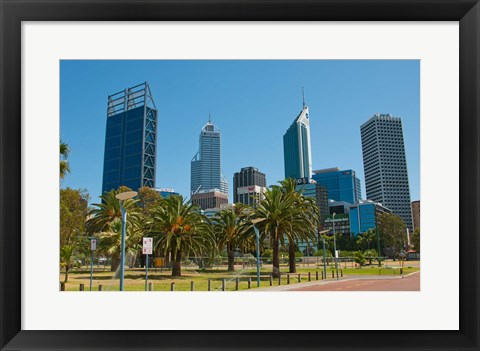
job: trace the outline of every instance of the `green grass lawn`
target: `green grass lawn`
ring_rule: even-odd
[[[174,291],[190,291],[192,280],[194,284],[194,291],[208,291],[208,281],[210,278],[211,291],[222,291],[222,283],[225,278],[227,291],[236,291],[236,279],[239,278],[238,290],[248,290],[248,278],[250,278],[252,290],[257,287],[256,268],[251,266],[243,270],[241,266],[234,272],[227,272],[225,267],[210,269],[182,269],[182,277],[171,278],[171,270],[164,271],[149,269],[149,282],[153,283],[153,291],[171,291],[171,282],[175,283]],[[361,268],[344,267],[342,263],[339,267],[339,275],[343,274],[344,277],[355,275],[369,275],[373,276],[384,275],[400,275],[399,267],[393,268],[379,267],[375,265]],[[97,291],[100,284],[104,291],[119,291],[119,279],[114,279],[114,273],[97,267],[94,272],[92,290]],[[145,291],[145,271],[141,269],[125,269],[125,291]],[[90,271],[86,269],[69,273],[69,280],[66,284],[66,291],[79,291],[79,285],[84,283],[85,291],[89,290],[90,278]],[[301,282],[307,282],[309,272],[312,281],[316,280],[316,271],[321,281],[324,266],[316,266],[312,264],[308,266],[297,266],[297,273],[290,274],[290,284],[298,283],[298,274],[301,274]],[[267,266],[261,269],[261,287],[270,287],[270,280],[271,266]],[[288,281],[288,266],[282,266],[281,284],[286,285]],[[419,267],[410,267],[406,264],[403,271],[404,275],[418,271]],[[332,279],[333,266],[327,266],[327,279]],[[272,286],[279,286],[279,278],[273,278]],[[64,273],[60,273],[60,281],[64,281]]]

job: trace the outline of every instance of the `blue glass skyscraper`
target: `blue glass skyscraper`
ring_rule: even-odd
[[[303,178],[310,178],[312,169],[311,152],[309,110],[304,102],[301,113],[296,118],[283,136],[284,154],[285,178],[292,178],[296,179]]]
[[[146,82],[109,96],[108,103],[104,163],[102,193],[123,186],[136,190],[144,186],[155,188],[157,116],[157,112],[148,83]]]
[[[327,188],[328,192],[328,198],[337,201],[344,201],[352,204],[361,199],[361,192],[360,181],[356,176],[354,171],[350,169],[348,170],[341,170],[338,168],[331,168],[327,169],[313,171],[314,175],[311,177],[321,185]]]
[[[226,179],[222,174],[221,169],[221,135],[220,130],[213,125],[210,118],[208,122],[202,129],[199,138],[199,149],[191,162],[191,193],[194,194],[200,191],[204,192],[216,189],[222,193],[228,194],[228,183]]]

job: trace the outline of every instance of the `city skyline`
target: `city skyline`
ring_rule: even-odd
[[[301,96],[301,85],[295,86],[291,85],[286,89],[281,89],[275,94],[264,87],[262,91],[251,88],[256,93],[263,93],[258,96],[253,95],[249,105],[244,106],[254,105],[259,111],[248,109],[251,117],[233,118],[228,119],[225,115],[212,113],[212,118],[224,133],[224,145],[222,145],[222,162],[226,162],[225,173],[226,179],[231,179],[236,171],[241,168],[252,166],[263,170],[269,179],[268,185],[272,185],[283,178],[283,151],[281,146],[283,134],[291,122],[292,111],[298,110],[302,103]],[[309,91],[314,92],[318,87],[311,88],[312,84],[305,84],[305,91],[310,108],[317,113],[311,112],[312,128],[312,165],[314,169],[338,166],[343,169],[354,169],[364,184],[360,139],[359,135],[355,138],[348,137],[358,131],[360,125],[373,115],[373,111],[366,115],[359,115],[343,121],[342,126],[336,133],[337,137],[328,139],[332,133],[328,133],[329,126],[338,125],[338,121],[327,116],[321,110],[326,108],[320,105],[322,98],[317,96],[309,97]],[[172,188],[185,196],[189,197],[189,193],[190,175],[188,169],[178,172],[186,161],[180,155],[183,151],[190,152],[190,157],[186,159],[191,161],[191,151],[195,152],[195,146],[188,137],[192,129],[198,131],[198,124],[204,122],[208,114],[195,113],[188,121],[180,118],[181,133],[177,133],[179,144],[166,146],[161,142],[172,141],[169,137],[170,131],[165,125],[179,130],[171,115],[163,114],[160,106],[158,115],[159,125],[158,130],[157,187],[165,187]],[[413,171],[409,171],[412,187],[413,200],[419,197],[419,139],[410,146],[411,134],[419,134],[419,100],[418,91],[419,69],[418,62],[408,61],[369,61],[363,69],[368,68],[385,77],[385,71],[399,79],[400,72],[409,71],[410,77],[409,84],[405,84],[401,96],[411,94],[408,106],[416,110],[403,116],[397,104],[392,104],[392,108],[387,110],[381,109],[386,113],[391,113],[406,119],[406,142],[407,153],[415,155],[407,158],[408,164],[413,163]],[[69,144],[72,150],[70,158],[72,170],[63,183],[62,187],[85,188],[90,192],[92,202],[97,202],[100,192],[92,180],[78,178],[86,172],[82,167],[82,158],[88,158],[88,151],[91,147],[82,148],[73,132],[73,124],[67,117],[69,110],[68,105],[74,90],[69,89],[65,91],[63,87],[70,84],[64,83],[73,73],[73,68],[85,65],[85,62],[62,61],[61,137],[63,141]],[[202,66],[217,63],[220,70],[219,75],[223,74],[225,66],[235,66],[254,65],[264,66],[266,61],[207,62],[203,61],[192,62],[188,61],[185,65]],[[174,105],[174,101],[170,101],[161,95],[165,87],[160,85],[153,87],[155,101],[162,101],[156,105]],[[304,65],[311,66],[313,62],[295,61],[280,62],[294,71],[302,70]],[[234,93],[215,91],[216,95],[214,101],[231,100]],[[318,68],[322,66],[345,65],[346,62],[314,61]],[[275,111],[275,115],[262,119],[262,113],[267,107]],[[370,104],[379,106],[386,105],[384,96],[377,94],[379,102]],[[393,90],[387,100],[398,97],[399,91]],[[118,87],[115,91],[131,85],[131,80],[125,79],[129,81]],[[268,90],[272,96],[269,96],[270,104],[265,103],[265,94]],[[157,65],[172,65],[171,61],[158,61]],[[365,65],[365,62],[351,61],[352,66]],[[136,60],[134,64],[127,60],[123,65],[137,65],[142,63]],[[197,74],[204,75],[212,71],[197,70]],[[239,71],[235,77],[230,77],[233,81],[241,79]],[[93,66],[103,66],[105,62],[94,62]],[[288,90],[287,103],[281,99]],[[233,200],[232,187],[229,191],[229,200]],[[358,111],[366,109],[365,105],[358,105]],[[94,162],[90,164],[87,170],[91,173]],[[238,140],[244,140],[244,145],[238,146]],[[174,150],[174,157],[165,157]],[[267,61],[275,65],[279,65],[278,61]],[[398,65],[402,66],[400,71],[393,68]],[[239,112],[227,114],[238,116]],[[241,110],[241,114],[245,116],[245,109]],[[278,129],[283,129],[283,133],[278,133]],[[329,158],[325,151],[332,154]],[[120,64],[113,61],[113,66]],[[185,104],[192,100],[187,98]],[[290,123],[284,124],[289,118]],[[152,81],[147,76],[145,80]],[[185,106],[177,107],[182,110]],[[374,81],[378,84],[378,77]],[[99,109],[91,106],[95,111]],[[238,152],[231,152],[236,148]],[[103,114],[105,117],[105,104]],[[103,129],[97,124],[98,129]],[[394,67],[382,67],[385,65]],[[340,103],[337,107],[343,107]],[[351,150],[345,152],[345,148]],[[75,71],[85,71],[81,69]],[[193,75],[190,80],[194,80]]]

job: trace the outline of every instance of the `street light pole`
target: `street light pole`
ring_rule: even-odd
[[[123,201],[130,199],[137,195],[138,193],[134,191],[130,191],[117,194],[116,197],[120,202],[121,213],[122,219],[122,231],[121,240],[120,273],[120,283],[119,290],[124,292],[124,274],[125,252],[126,228],[127,212],[123,205]]]
[[[251,221],[253,225],[253,228],[255,233],[256,239],[256,246],[257,266],[257,287],[260,287],[260,268],[259,243],[259,231],[256,225],[258,223],[265,220],[264,218],[256,218]]]
[[[321,237],[322,241],[323,251],[323,267],[324,279],[328,278],[327,277],[326,264],[326,255],[325,242],[325,238],[323,237]],[[329,232],[329,230],[325,230],[323,231],[319,231],[319,237],[323,234]]]
[[[333,228],[334,246],[334,255],[335,265],[337,280],[339,279],[338,276],[338,268],[337,257],[336,242],[335,225],[335,217],[336,213],[333,213]]]
[[[260,268],[259,249],[259,232],[258,227],[257,229],[255,225],[253,226],[256,236],[256,247],[257,265],[257,287],[260,287]]]

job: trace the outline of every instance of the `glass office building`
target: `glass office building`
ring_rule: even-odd
[[[363,200],[351,205],[349,210],[350,220],[350,230],[353,236],[357,236],[358,234],[366,232],[371,229],[376,229],[377,226],[378,216],[383,213],[391,213],[391,210],[385,207],[381,204],[370,200]]]
[[[349,203],[353,203],[361,199],[361,188],[360,181],[356,176],[355,171],[351,170],[341,170],[338,168],[331,168],[327,169],[313,171],[313,176],[311,177],[321,185],[327,188],[328,192],[328,198],[337,201],[344,201]]]
[[[202,129],[199,138],[199,149],[191,162],[191,193],[192,195],[200,191],[205,192],[216,189],[223,193],[228,194],[228,183],[221,171],[221,135],[220,130],[213,125],[210,118],[208,122]]]
[[[376,114],[361,126],[361,136],[366,189],[366,195],[368,199],[378,202],[391,209],[393,213],[403,219],[409,229],[413,230],[411,203],[406,159],[402,123],[401,118],[393,117],[388,114]]]
[[[103,177],[102,193],[123,186],[136,190],[144,186],[155,188],[156,149],[157,133],[157,112],[148,83],[146,82],[108,96],[108,102]]]
[[[286,132],[283,137],[284,153],[285,178],[292,178],[296,179],[301,178],[310,178],[312,169],[311,152],[309,111],[308,106],[304,105],[302,111],[293,122]]]

